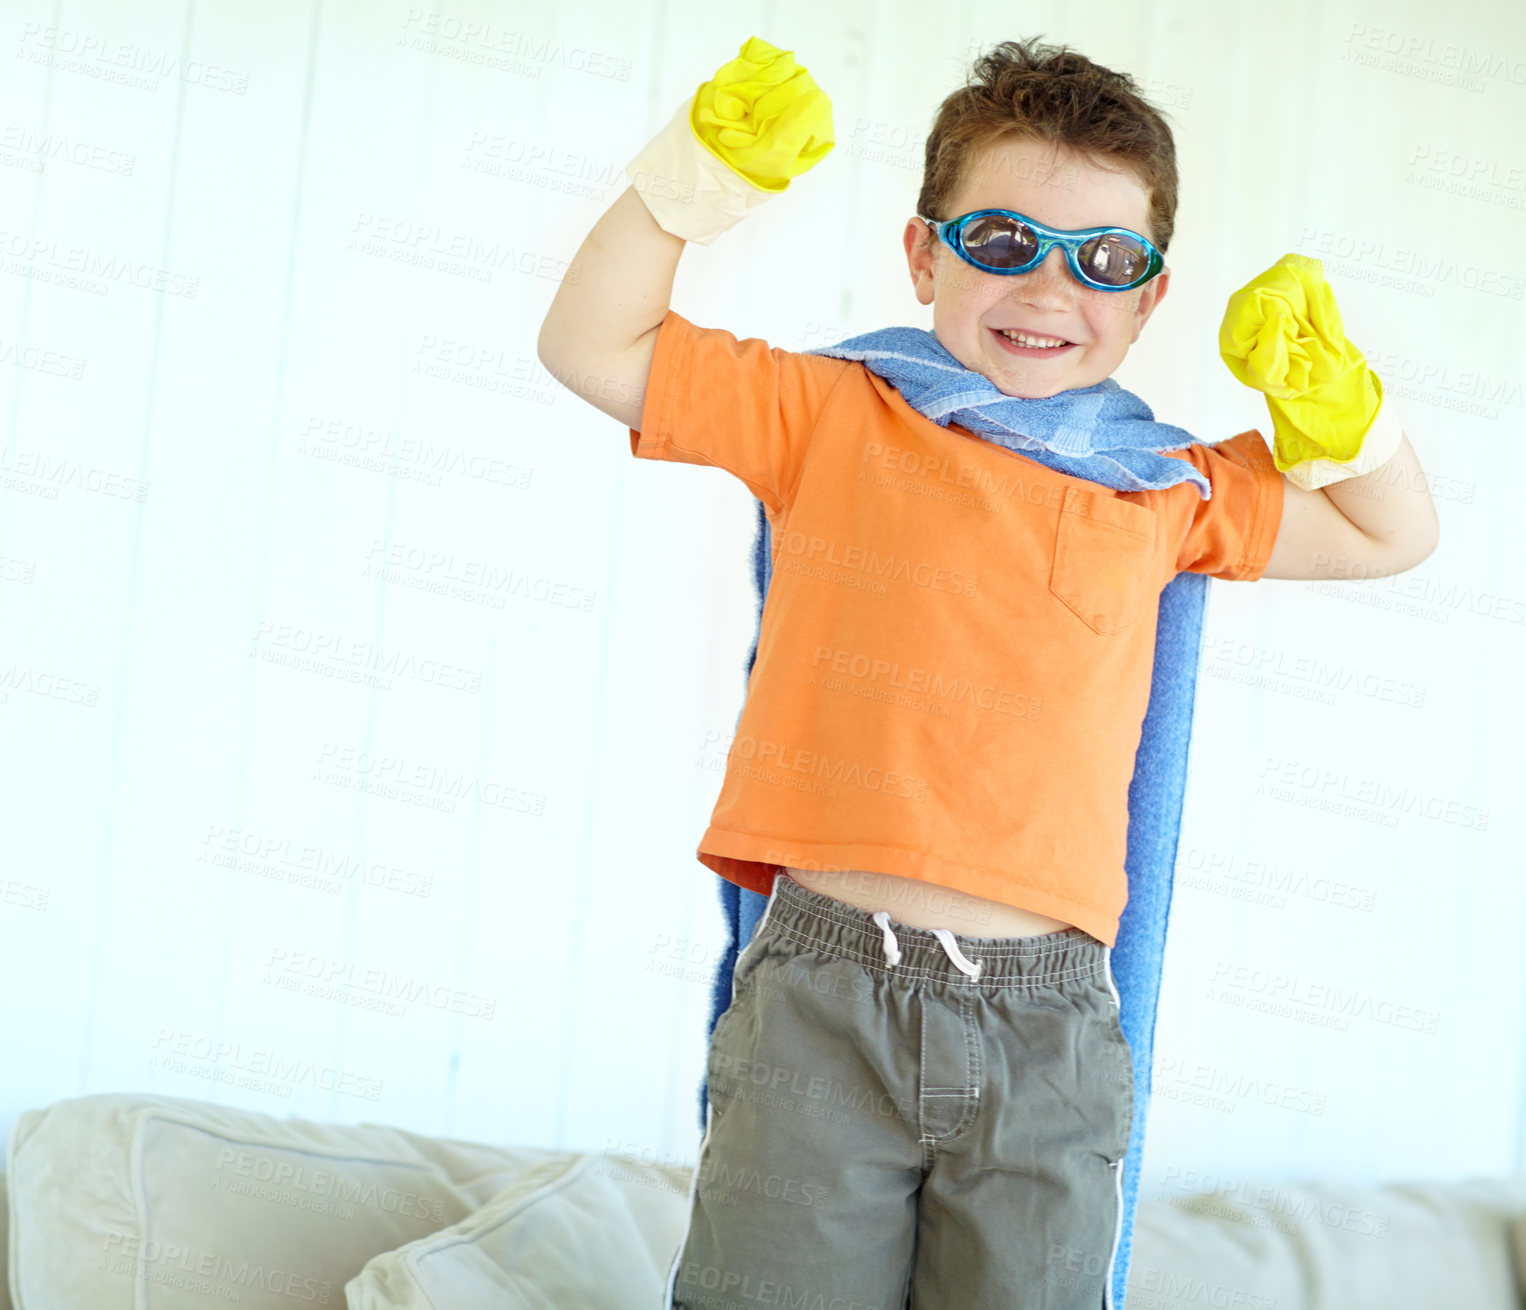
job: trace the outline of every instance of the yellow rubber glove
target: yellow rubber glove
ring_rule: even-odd
[[[1318,258],[1289,253],[1231,296],[1218,334],[1221,356],[1238,381],[1265,393],[1274,428],[1274,463],[1289,479],[1310,488],[1370,471],[1393,455],[1403,435],[1395,418],[1376,422],[1384,408],[1382,384],[1359,350],[1345,338],[1340,314]]]
[[[790,180],[819,163],[834,146],[830,101],[792,54],[754,36],[741,47],[740,54],[700,87],[627,167],[632,183],[661,228],[688,241],[707,245],[761,203],[787,189]]]
[[[742,47],[738,57],[719,69],[713,79],[702,84],[695,93],[689,120],[695,136],[714,155],[757,188],[771,193],[785,190],[793,178],[809,170],[829,153],[835,144],[829,100],[804,67],[797,65],[792,52],[781,50],[758,37],[751,37]]]

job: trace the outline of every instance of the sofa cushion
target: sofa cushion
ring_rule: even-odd
[[[182,1098],[107,1093],[64,1101],[20,1115],[11,1132],[9,1162],[11,1280],[18,1307],[88,1307],[92,1310],[181,1310],[235,1298],[239,1306],[289,1310],[296,1302],[338,1305],[342,1286],[374,1256],[455,1223],[478,1208],[524,1170],[566,1153],[535,1149],[511,1150],[422,1137],[379,1125],[346,1126],[287,1119]],[[143,1300],[133,1299],[138,1269],[146,1275]]]
[[[94,1310],[183,1310],[236,1296],[242,1306],[338,1305],[342,1288],[354,1309],[580,1306],[596,1310],[654,1303],[686,1227],[691,1169],[547,1148],[505,1148],[424,1136],[378,1125],[343,1126],[286,1119],[171,1097],[113,1094],[79,1098],[21,1114],[10,1136],[9,1179],[0,1174],[0,1224],[8,1192],[11,1296],[17,1310],[86,1306]],[[1133,1242],[1129,1310],[1340,1308],[1515,1310],[1526,1284],[1526,1179],[1415,1180],[1367,1187],[1339,1183],[1209,1180],[1199,1189],[1183,1178],[1153,1199],[1142,1196]],[[140,1264],[148,1276],[135,1302],[132,1270]]]
[[[345,1288],[349,1310],[543,1310],[547,1307],[576,1307],[580,1310],[618,1310],[655,1305],[687,1227],[691,1168],[647,1164],[623,1156],[586,1154],[548,1162],[524,1175],[482,1210],[456,1225],[373,1259]]]
[[[1454,1306],[1477,1310],[1517,1310],[1522,1285],[1520,1228],[1526,1209],[1526,1180],[1479,1178],[1455,1182],[1395,1182],[1365,1187],[1322,1180],[1295,1182],[1224,1180],[1186,1189],[1170,1199],[1140,1200],[1134,1233],[1128,1285],[1129,1300],[1152,1310],[1200,1310],[1204,1306],[1238,1307],[1242,1310],[1347,1310],[1374,1305],[1389,1310],[1430,1310]]]
[[[1386,1310],[1428,1310],[1455,1305],[1474,1310],[1517,1310],[1526,1240],[1526,1180],[1477,1179],[1458,1183],[1416,1182],[1363,1187],[1333,1182],[1255,1182],[1141,1203],[1136,1223],[1129,1281],[1129,1310],[1200,1310],[1207,1305],[1252,1310],[1342,1310],[1381,1305]],[[591,1155],[553,1162],[526,1175],[475,1216],[372,1261],[345,1289],[351,1310],[535,1310],[552,1305],[614,1310],[653,1304],[686,1229],[690,1168],[659,1168]]]

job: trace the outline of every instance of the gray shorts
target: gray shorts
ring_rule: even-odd
[[[836,1310],[1094,1310],[1111,1305],[1111,1284],[1122,1220],[1122,1167],[1133,1121],[1133,1072],[1105,944],[1078,928],[1029,937],[983,938],[907,926],[812,891],[780,872],[764,916],[735,966],[732,1001],[716,1023],[708,1056],[708,1114],[690,1192],[688,1229],[670,1268],[662,1305],[677,1310],[757,1310],[764,1306]]]

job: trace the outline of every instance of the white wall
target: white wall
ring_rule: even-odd
[[[930,323],[910,294],[899,243],[931,114],[982,42],[1041,33],[1133,73],[1175,121],[1183,178],[1171,293],[1119,375],[1163,416],[1213,440],[1267,422],[1260,399],[1232,380],[1214,344],[1225,297],[1287,250],[1323,256],[1351,337],[1384,373],[1435,490],[1443,545],[1419,570],[1370,583],[1214,583],[1159,1039],[1147,1189],[1183,1194],[1223,1176],[1500,1174],[1520,1166],[1523,1039],[1521,662],[1526,643],[1522,478],[1526,20],[1512,0],[1453,5],[1136,3],[964,4],[948,19],[922,4],[468,3],[7,3],[0,99],[0,812],[0,1128],[25,1108],[92,1092],[135,1089],[475,1139],[640,1150],[692,1164],[709,979],[721,934],[714,876],[694,859],[741,699],[752,616],[750,494],[719,471],[633,461],[624,430],[558,386],[535,360],[535,336],[568,257],[624,184],[622,164],[751,33],[794,49],[834,100],[838,149],[786,197],[681,265],[674,305],[692,320],[802,349],[890,323]],[[1316,1023],[1337,991],[1364,1007],[1341,1027]],[[377,986],[404,990],[397,1014],[366,1007]]]

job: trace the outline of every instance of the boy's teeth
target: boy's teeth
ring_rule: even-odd
[[[1000,330],[1004,335],[1018,344],[1027,347],[1053,347],[1067,344],[1063,339],[1032,336],[1028,334],[1006,330]]]

